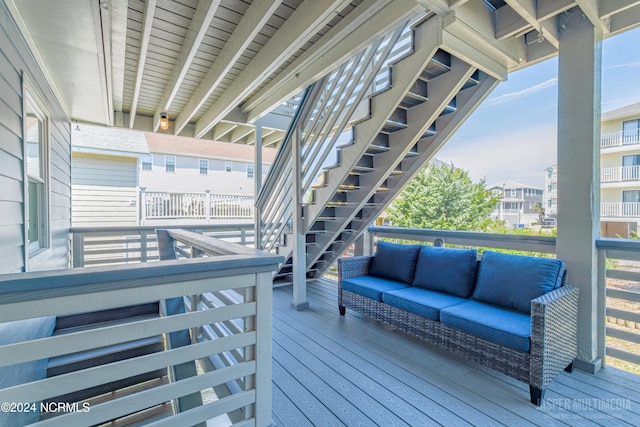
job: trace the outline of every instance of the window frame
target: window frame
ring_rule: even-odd
[[[209,167],[209,160],[207,159],[198,159],[198,163],[199,175],[208,175]]]
[[[153,171],[153,154],[149,154],[141,157],[141,170],[144,171]],[[145,165],[149,165],[148,169],[147,167],[146,169]],[[150,161],[145,161],[147,159]]]
[[[176,156],[169,155],[165,155],[164,161],[165,165],[165,173],[175,173],[176,169],[176,165],[177,161],[176,160]],[[170,164],[172,167],[172,170],[168,170],[167,166]],[[173,163],[171,164],[167,161],[170,159],[173,159]]]
[[[253,164],[249,163],[247,164],[246,165],[246,177],[249,179],[253,179],[255,176],[255,167]]]
[[[23,188],[24,192],[23,205],[25,271],[29,270],[29,261],[51,247],[50,198],[51,169],[50,162],[51,157],[50,150],[50,113],[34,86],[23,73],[22,92],[23,90],[22,115],[23,119],[22,123],[23,159]],[[38,149],[39,177],[29,174],[28,124],[26,120],[30,113],[37,118],[40,128],[38,132]],[[37,204],[36,211],[37,217],[37,239],[30,241],[30,227],[33,204]],[[31,191],[31,184],[35,184],[36,188],[35,201]]]

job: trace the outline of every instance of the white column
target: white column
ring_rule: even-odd
[[[262,127],[259,121],[255,125],[255,139],[254,162],[254,212],[255,234],[255,245],[256,249],[261,249],[261,212],[256,203],[262,187]]]
[[[595,242],[599,236],[600,226],[599,148],[600,128],[602,34],[579,11],[575,8],[559,18],[560,36],[558,82],[558,204],[557,258],[565,260],[569,274],[568,282],[580,288],[578,323],[578,356],[575,364],[577,368],[592,372],[597,371],[601,365],[598,349],[598,304],[605,304],[597,298],[598,263]]]
[[[147,212],[146,211],[146,187],[140,187],[139,199],[140,199],[139,203],[140,209],[140,225],[145,225]]]
[[[309,307],[306,292],[306,243],[303,214],[302,201],[303,196],[302,192],[301,171],[301,130],[297,128],[292,139],[292,158],[293,190],[293,298],[292,307],[297,310],[302,310]]]

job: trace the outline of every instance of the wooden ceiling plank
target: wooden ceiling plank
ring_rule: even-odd
[[[249,44],[282,2],[282,0],[261,1],[252,3],[218,56],[203,79],[198,90],[192,96],[176,120],[175,133],[181,132],[195,114],[196,114],[239,58]]]
[[[152,27],[156,4],[156,0],[147,0],[145,4],[143,22],[143,29],[141,37],[142,40],[139,51],[137,65],[136,79],[134,87],[134,94],[132,99],[132,103],[129,114],[130,114],[129,128],[133,128],[136,115],[137,106],[141,88],[150,35]]]

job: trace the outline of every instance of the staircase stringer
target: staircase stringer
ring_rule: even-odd
[[[493,77],[483,73],[478,85],[463,90],[456,96],[458,108],[455,113],[447,114],[436,118],[436,128],[439,129],[436,135],[422,138],[417,142],[419,155],[410,159],[406,159],[407,167],[402,175],[389,178],[392,182],[390,190],[376,199],[377,208],[371,210],[368,216],[361,220],[362,227],[351,233],[349,238],[344,240],[339,251],[330,259],[326,262],[324,268],[318,272],[322,275],[328,268],[341,254],[344,250],[358,238],[375,219],[394,199],[426,163],[434,157],[435,153],[440,149],[492,91],[498,85],[499,81]],[[308,266],[312,266],[324,252],[321,251]],[[329,247],[333,243],[332,239],[323,250]]]
[[[352,144],[342,147],[339,154],[340,164],[326,171],[324,185],[315,189],[314,202],[305,209],[305,230],[308,231],[321,213],[326,204],[335,193],[340,185],[366,151],[373,140],[380,132],[389,118],[398,107],[406,94],[431,60],[442,43],[442,18],[434,17],[412,30],[414,51],[391,66],[392,72],[391,85],[388,89],[373,95],[370,99],[370,107],[369,116],[353,126],[354,141]]]

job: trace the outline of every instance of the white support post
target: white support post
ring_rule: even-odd
[[[254,162],[254,202],[255,240],[255,245],[256,249],[261,249],[261,212],[256,203],[262,187],[262,130],[262,124],[258,121],[255,125],[255,139]]]
[[[205,190],[205,218],[207,223],[210,223],[211,217],[212,208],[211,205],[211,197],[210,190]]]
[[[600,225],[599,148],[600,132],[602,34],[577,8],[559,18],[560,35],[558,85],[558,208],[557,257],[565,261],[569,273],[568,282],[580,288],[578,319],[578,354],[574,367],[590,372],[596,372],[600,367],[603,354],[599,354],[599,306],[606,301],[598,299],[598,255],[595,241],[599,237]]]
[[[140,187],[140,194],[139,198],[140,198],[139,204],[140,208],[140,225],[145,225],[147,215],[146,208],[147,210],[146,197],[146,187]]]
[[[293,195],[293,298],[292,307],[297,310],[303,310],[309,307],[306,294],[306,242],[304,224],[302,201],[303,196],[302,191],[301,149],[300,145],[302,137],[300,128],[297,128],[292,139],[292,171],[294,184]]]

